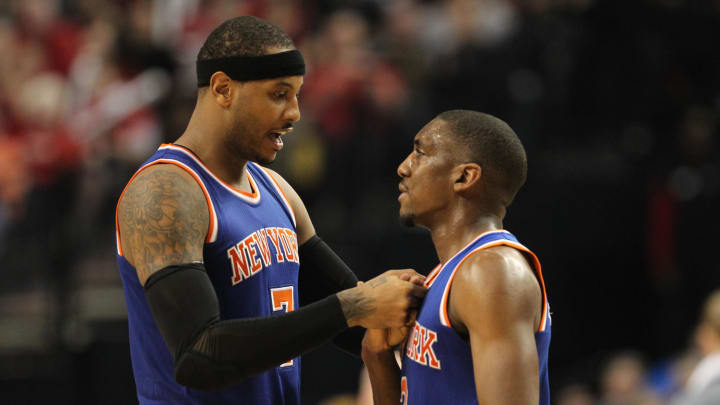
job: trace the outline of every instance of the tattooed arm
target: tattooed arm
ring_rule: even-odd
[[[326,341],[350,326],[380,327],[399,326],[405,323],[409,311],[425,293],[424,289],[408,282],[413,271],[390,271],[362,285],[345,290],[292,312],[272,317],[220,320],[216,293],[202,265],[187,265],[194,261],[202,261],[203,246],[209,223],[209,216],[203,193],[192,177],[181,169],[171,165],[157,165],[148,168],[136,177],[128,187],[120,203],[118,216],[121,240],[126,259],[136,268],[140,282],[145,286],[147,302],[156,324],[175,360],[174,375],[179,384],[203,390],[216,390],[232,386],[250,376],[274,367]]]
[[[349,326],[361,326],[367,328],[399,328],[405,326],[410,322],[414,322],[412,309],[417,308],[427,292],[427,288],[407,280],[423,277],[410,268],[403,270],[390,270],[354,288],[341,291],[337,295]]]
[[[155,272],[167,266],[203,260],[202,254],[204,241],[209,225],[209,214],[206,201],[202,190],[193,178],[181,168],[171,164],[160,164],[149,167],[141,172],[127,188],[119,205],[118,215],[120,238],[125,258],[135,267],[141,284],[145,285],[146,280]]]

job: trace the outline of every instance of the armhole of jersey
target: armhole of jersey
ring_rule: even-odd
[[[548,311],[548,301],[540,261],[534,253],[521,244],[510,241],[508,241],[507,245],[517,249],[526,254],[532,258],[532,263],[535,276],[541,288],[542,300],[541,320],[537,332],[542,332],[546,330],[547,322],[549,316]]]
[[[534,273],[540,284],[542,295],[542,311],[541,309],[542,318],[537,332],[543,332],[546,327],[548,306],[544,281],[542,275],[540,263],[534,253],[521,244],[506,239],[502,239],[488,243],[476,248],[468,253],[457,265],[454,269],[445,287],[442,297],[439,310],[440,323],[447,327],[452,327],[448,312],[449,297],[453,280],[458,270],[465,261],[476,252],[492,247],[497,246],[504,245],[512,247],[525,253],[530,255],[533,260]]]
[[[267,176],[271,181],[271,182],[276,189],[278,193],[289,212],[294,226],[297,228],[296,220],[294,211],[290,202],[282,188],[279,183],[271,173],[271,172],[264,167],[259,165],[256,166],[261,169]]]
[[[135,172],[123,190],[120,196],[116,207],[115,220],[117,252],[119,256],[123,256],[122,243],[121,243],[119,227],[119,206],[122,199],[129,186],[132,182],[142,171],[151,166],[158,164],[173,164],[183,169],[193,177],[202,190],[205,197],[208,208],[209,216],[209,225],[207,234],[205,240],[206,243],[212,243],[217,239],[218,227],[218,222],[217,217],[211,197],[204,184],[197,174],[189,167],[183,163],[172,159],[158,159],[143,166]]]
[[[453,327],[450,320],[448,312],[448,304],[451,287],[458,270],[464,262],[466,260],[474,254],[482,250],[487,246],[483,245],[474,249],[467,253],[465,257],[456,265],[451,274],[445,286],[439,308],[439,316],[441,324],[447,327],[451,328]]]

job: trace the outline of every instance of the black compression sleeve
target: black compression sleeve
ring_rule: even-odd
[[[347,323],[337,296],[333,295],[315,303],[289,313],[268,317],[219,321],[217,298],[206,273],[202,269],[202,264],[194,264],[168,267],[152,275],[146,284],[146,297],[156,323],[175,359],[175,378],[180,384],[202,390],[216,390],[231,386],[247,377],[277,366],[321,344],[347,328]]]
[[[189,263],[181,265],[166,267],[152,274],[145,283],[145,291],[147,302],[156,324],[174,358],[177,359],[192,341],[194,337],[209,325],[219,320],[219,305],[214,289],[202,263]]]
[[[301,306],[315,302],[330,295],[357,285],[358,279],[352,271],[336,253],[318,236],[314,235],[299,247],[300,267],[298,287]],[[356,357],[360,357],[362,339],[364,335],[364,329],[360,327],[355,327],[347,330],[332,340],[334,345]]]
[[[245,378],[277,366],[321,344],[348,327],[337,297],[334,295],[298,310],[272,317],[240,319],[217,322],[201,333],[190,350],[185,351],[176,363],[175,377],[178,382],[189,387],[206,390],[215,390],[229,387]]]
[[[358,279],[352,271],[336,253],[318,236],[314,235],[299,247],[300,264],[299,279],[300,305],[305,305],[346,289],[357,286]]]

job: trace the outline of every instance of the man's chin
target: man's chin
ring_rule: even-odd
[[[411,214],[404,214],[400,213],[399,219],[402,225],[409,227],[414,227],[415,225],[414,216]]]
[[[272,156],[257,156],[255,160],[258,163],[265,165],[269,165],[273,163],[275,161],[277,154],[273,154]]]

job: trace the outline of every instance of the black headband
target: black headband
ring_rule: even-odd
[[[216,72],[221,71],[228,75],[232,80],[243,81],[259,80],[290,76],[305,75],[305,63],[302,55],[297,49],[284,52],[260,56],[236,56],[204,60],[197,61],[197,71],[198,87],[209,86],[211,76]]]

